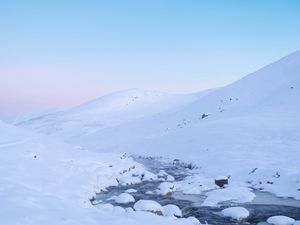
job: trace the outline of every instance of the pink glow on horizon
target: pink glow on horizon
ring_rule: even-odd
[[[24,112],[42,110],[59,107],[66,108],[79,104],[104,94],[109,88],[107,84],[103,84],[93,81],[79,79],[79,74],[80,72],[72,70],[68,71],[60,69],[38,68],[19,67],[15,68],[2,67],[0,70],[0,74],[5,74],[0,76],[0,93],[1,111],[8,113],[10,112],[14,114]],[[104,85],[107,88],[103,88]]]

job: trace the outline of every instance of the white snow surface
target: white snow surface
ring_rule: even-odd
[[[185,220],[169,220],[165,217],[140,212],[128,213],[121,207],[115,207],[109,204],[97,207],[92,206],[89,200],[98,192],[108,186],[118,184],[116,180],[120,173],[134,167],[129,173],[144,174],[145,170],[142,166],[131,159],[122,157],[118,154],[89,152],[89,151],[59,142],[40,135],[11,126],[0,122],[0,200],[0,212],[1,224],[10,225],[24,224],[29,225],[58,225],[62,224],[79,225],[95,225],[100,223],[108,225],[129,225],[148,224],[147,221],[151,221],[151,224],[192,224],[192,222]]]
[[[168,205],[163,206],[163,215],[166,216],[171,216],[182,217],[182,212],[178,206],[172,204],[168,204]]]
[[[138,201],[134,204],[134,208],[136,211],[140,211],[157,212],[161,212],[162,214],[163,208],[158,202],[151,200],[140,200]]]
[[[161,183],[160,183],[157,190],[156,191],[157,194],[164,195],[171,194],[174,190],[175,186],[174,183],[168,182],[163,182]]]
[[[127,193],[121,193],[121,194],[117,196],[113,199],[116,203],[125,204],[133,202],[135,202],[135,200],[133,196],[131,194]]]
[[[236,187],[232,186],[234,187],[229,187],[222,189],[217,189],[206,193],[207,198],[206,198],[202,204],[204,206],[209,206],[213,207],[214,206],[218,206],[219,203],[227,201],[231,201],[237,203],[244,203],[251,202],[255,197],[255,195],[249,188],[245,187]]]
[[[197,218],[193,217],[189,217],[186,219],[190,221],[191,222],[193,223],[191,224],[197,225],[201,224],[200,225],[202,224],[200,222]],[[210,224],[205,224],[208,225]]]
[[[127,152],[139,155],[164,156],[192,162],[199,167],[199,175],[208,179],[213,179],[219,175],[230,176],[230,182],[238,184],[247,184],[256,188],[262,188],[279,196],[300,198],[300,185],[298,181],[300,176],[300,106],[299,102],[300,92],[300,50],[275,62],[227,86],[192,95],[173,95],[137,90],[132,90],[113,94],[63,112],[21,122],[19,126],[52,136],[97,152]],[[198,193],[203,189],[199,186]],[[209,115],[202,119],[204,114]],[[190,191],[197,192],[196,188]]]
[[[267,219],[267,221],[269,224],[278,225],[293,225],[295,222],[296,221],[292,218],[286,216],[282,216],[281,215],[277,216],[273,216]]]
[[[60,111],[55,113],[33,117],[26,119],[19,118],[14,124],[21,126],[61,139],[68,142],[77,144],[78,140],[108,128],[117,126],[137,119],[142,118],[185,105],[197,99],[199,95],[193,94],[185,95],[173,94],[169,94],[161,92],[154,92],[137,89],[131,89],[106,95],[94,100],[64,111]]]
[[[146,171],[142,176],[142,180],[145,181],[153,181],[158,180],[158,176],[153,173],[152,173],[148,171]]]
[[[221,212],[224,216],[233,218],[234,219],[239,220],[247,218],[250,214],[248,210],[246,208],[242,207],[229,207],[231,208],[227,208],[221,211]]]
[[[166,180],[170,182],[174,182],[175,180],[175,178],[171,175],[167,175],[167,176]]]
[[[117,178],[117,182],[118,180],[119,184],[124,185],[137,184],[142,182],[141,178],[137,176],[132,176],[134,175],[126,173],[121,175],[120,174]]]
[[[216,206],[222,201],[245,202],[252,201],[255,196],[248,186],[274,193],[279,196],[300,199],[300,147],[300,106],[299,102],[300,92],[300,50],[247,76],[238,81],[224,87],[196,94],[176,95],[138,90],[131,90],[104,96],[96,100],[71,109],[37,117],[19,119],[17,126],[51,136],[48,138],[0,123],[0,174],[1,220],[8,224],[95,224],[100,220],[107,224],[139,224],[148,216],[151,222],[157,224],[187,223],[188,220],[165,220],[143,212],[127,213],[125,222],[120,220],[125,212],[122,208],[107,205],[97,208],[91,206],[88,199],[109,185],[124,185],[142,182],[143,178],[151,181],[157,178],[150,173],[146,173],[143,167],[130,159],[120,157],[120,153],[126,152],[140,155],[165,156],[191,162],[198,167],[197,174],[181,182],[174,184],[176,189],[182,190],[186,193],[199,193],[209,190],[203,205]],[[220,175],[230,177],[228,186],[224,189],[215,189],[214,179]],[[105,207],[109,209],[109,214],[103,213]],[[78,145],[77,148],[60,142]],[[49,138],[60,139],[55,141]]]

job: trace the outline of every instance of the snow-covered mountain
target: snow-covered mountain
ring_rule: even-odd
[[[71,142],[79,137],[97,132],[101,132],[102,129],[115,126],[141,118],[147,117],[171,109],[178,108],[188,104],[196,100],[199,96],[209,92],[190,94],[186,95],[170,94],[159,92],[153,92],[137,89],[129,89],[131,90],[121,91],[107,95],[68,110],[22,120],[19,119],[15,124],[24,127],[46,134]]]
[[[195,95],[178,96],[137,94],[119,93],[101,98],[93,102],[80,106],[68,111],[23,122],[18,125],[57,137],[69,142],[100,152],[110,151],[152,155],[164,155],[192,161],[200,168],[199,173],[208,177],[214,177],[220,175],[230,175],[233,181],[250,183],[257,188],[261,187],[282,196],[290,196],[300,199],[300,149],[300,121],[299,117],[300,109],[300,50],[282,59],[259,70],[228,86],[207,92],[202,95]],[[280,177],[275,176],[279,172]]]

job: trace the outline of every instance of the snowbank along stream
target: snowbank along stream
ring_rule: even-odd
[[[164,173],[165,177],[157,180],[145,181],[139,183],[124,185],[112,186],[97,194],[97,197],[91,202],[95,205],[100,204],[109,203],[115,206],[120,206],[128,209],[129,207],[133,208],[135,202],[121,203],[117,203],[113,200],[115,195],[117,196],[131,189],[134,190],[129,193],[134,197],[136,203],[139,200],[154,200],[163,206],[170,204],[176,205],[181,209],[183,218],[192,216],[197,218],[201,223],[205,223],[217,225],[232,224],[256,224],[265,222],[270,216],[280,215],[284,215],[300,221],[300,201],[287,198],[281,198],[269,193],[258,191],[253,191],[256,195],[253,201],[248,203],[235,203],[231,201],[222,202],[216,207],[211,207],[203,206],[202,204],[206,198],[205,192],[198,194],[184,194],[183,192],[174,190],[174,192],[164,195],[161,194],[156,191],[159,185],[166,181],[167,175],[170,175],[168,183],[182,181],[193,173],[191,166],[177,161],[168,162],[164,160],[150,158],[135,157],[136,161],[143,164],[148,170],[157,175],[162,176],[162,170]],[[241,220],[237,220],[226,217],[221,214],[221,210],[233,206],[240,206],[245,208],[249,211],[250,216]]]

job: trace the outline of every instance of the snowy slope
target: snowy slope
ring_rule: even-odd
[[[160,155],[162,154],[192,161],[200,167],[200,173],[207,177],[215,177],[219,175],[230,175],[233,181],[250,183],[257,188],[262,188],[282,196],[290,196],[300,199],[300,118],[300,52],[296,52],[228,86],[219,89],[209,94],[179,110],[158,115],[113,128],[109,128],[101,133],[95,133],[78,140],[79,144],[101,151],[108,149],[118,151],[124,150],[138,154]],[[112,134],[118,142],[109,141]],[[207,118],[201,119],[204,113],[210,114]],[[99,145],[95,140],[99,141]]]
[[[0,186],[0,212],[1,224],[10,225],[42,225],[65,224],[80,225],[84,224],[88,225],[97,224],[116,224],[131,225],[145,223],[145,221],[151,221],[157,224],[192,224],[187,220],[172,220],[149,213],[126,213],[117,208],[111,207],[106,209],[94,207],[90,204],[89,199],[97,192],[109,185],[117,185],[116,177],[120,176],[120,172],[135,167],[131,172],[138,173],[145,172],[144,168],[132,160],[127,158],[122,158],[118,155],[93,153],[51,140],[40,135],[25,131],[15,127],[0,122]]]
[[[134,120],[145,117],[175,108],[181,107],[196,100],[200,94],[201,93],[185,95],[169,94],[158,92],[153,92],[136,89],[132,89],[130,90],[117,92],[78,106],[68,110],[43,116],[35,117],[28,120],[18,121],[16,125],[27,128],[71,142],[79,137],[96,132],[101,132],[102,129],[114,126]]]
[[[198,165],[200,175],[212,179],[220,175],[230,175],[232,182],[247,183],[251,186],[273,192],[282,196],[290,196],[300,199],[300,121],[299,117],[300,111],[300,50],[282,59],[259,70],[228,86],[211,91],[190,101],[186,101],[178,107],[171,107],[158,113],[145,114],[129,119],[125,118],[132,115],[127,111],[121,111],[125,119],[120,119],[115,113],[109,113],[110,126],[99,127],[91,132],[86,132],[82,129],[70,126],[64,121],[55,120],[55,124],[63,125],[63,130],[69,130],[74,129],[78,132],[76,138],[61,136],[60,130],[54,132],[64,140],[101,152],[113,151],[118,152],[129,152],[137,154],[162,155],[178,158],[193,162]],[[42,121],[30,121],[20,125],[39,131],[51,128],[51,124],[46,124]],[[84,115],[82,121],[89,121]],[[202,118],[203,114],[209,117]],[[142,107],[142,111],[147,109]]]
[[[167,137],[190,133],[197,136],[196,144],[202,145],[207,141],[214,139],[215,135],[204,132],[209,126],[216,134],[220,131],[221,136],[223,131],[219,126],[226,126],[224,135],[230,135],[234,139],[226,139],[218,137],[230,144],[234,144],[238,140],[238,136],[230,132],[231,122],[233,127],[236,123],[239,129],[253,133],[255,129],[261,132],[265,131],[266,135],[271,134],[273,132],[277,133],[290,131],[291,135],[285,135],[285,138],[293,138],[297,141],[297,133],[293,131],[298,129],[299,122],[298,115],[300,108],[298,97],[300,96],[300,52],[297,52],[276,62],[226,87],[217,89],[201,97],[197,100],[178,109],[172,109],[163,112],[113,126],[104,128],[98,131],[87,133],[83,136],[79,136],[75,143],[92,148],[96,150],[115,149],[119,147],[121,151],[127,151],[124,145],[139,142],[143,143],[144,141],[155,142],[155,138],[161,138],[166,140],[172,140]],[[174,138],[185,146],[188,142],[186,139],[178,138]],[[202,120],[201,118],[204,113],[211,114]],[[177,146],[170,146],[171,152],[175,152],[172,149]],[[117,140],[109,138],[112,134]],[[204,140],[200,140],[200,132]],[[177,153],[183,152],[178,149]],[[228,125],[221,125],[228,122]],[[212,138],[203,137],[206,135]]]
[[[290,196],[300,199],[300,121],[299,117],[300,111],[300,52],[296,52],[228,86],[219,89],[190,104],[183,109],[149,118],[144,119],[96,134],[78,140],[79,143],[101,151],[108,149],[119,151],[124,150],[138,154],[158,155],[162,154],[192,161],[200,167],[200,172],[203,176],[214,177],[221,175],[230,175],[233,181],[250,183],[257,188],[262,188],[282,196]],[[119,143],[109,142],[109,137],[112,133]],[[203,113],[211,114],[202,120]],[[96,137],[101,144],[96,146]]]

